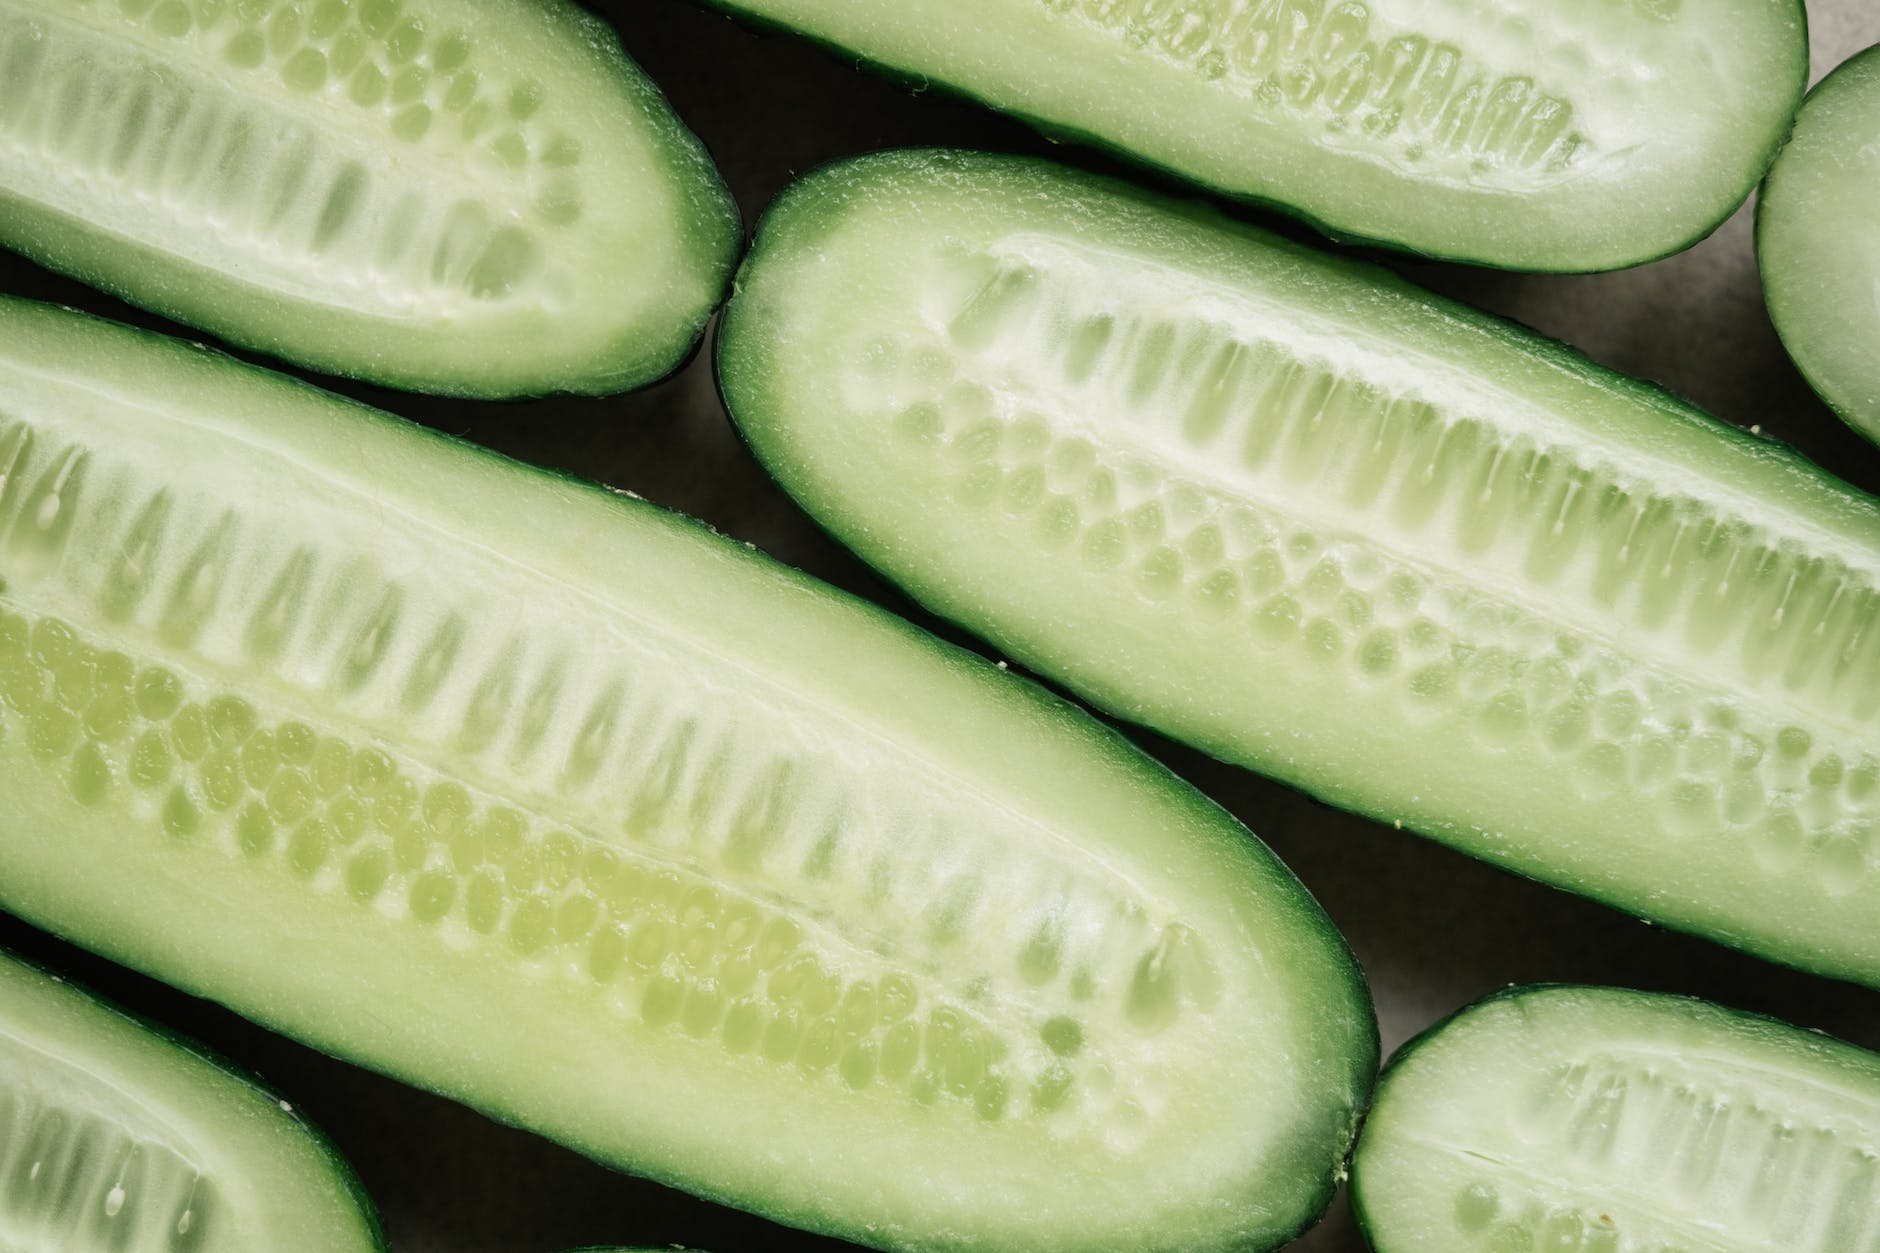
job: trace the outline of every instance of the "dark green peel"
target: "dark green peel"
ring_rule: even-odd
[[[825,527],[925,603],[1108,710],[1387,822],[1427,834],[1521,873],[1801,968],[1880,983],[1880,513],[1873,501],[1785,451],[1519,329],[1422,292],[1375,268],[1290,245],[1200,210],[1038,162],[942,152],[887,154],[825,169],[789,191],[764,224],[717,343],[722,390],[747,440],[777,478]]]
[[[386,1248],[374,1213],[351,1169],[320,1134],[295,1115],[290,1104],[192,1043],[126,1014],[58,978],[0,954],[0,1218],[0,1246],[30,1250],[162,1250],[167,1253],[380,1253]]]
[[[1473,1253],[1519,1247],[1602,1253],[1687,1247],[1730,1253],[1843,1253],[1868,1248],[1880,1232],[1875,1148],[1880,1142],[1880,1055],[1769,1019],[1681,997],[1589,987],[1524,987],[1497,994],[1433,1028],[1399,1050],[1387,1068],[1354,1160],[1351,1197],[1360,1224],[1377,1253]]]
[[[1282,865],[1228,816],[1111,732],[1037,688],[656,506],[526,468],[281,379],[156,338],[19,302],[0,302],[0,765],[0,906],[322,1048],[541,1132],[611,1164],[794,1224],[890,1248],[1271,1248],[1311,1223],[1328,1204],[1376,1065],[1376,1028],[1363,980],[1331,924]]]
[[[244,0],[244,4],[119,4],[106,0],[5,0],[0,11],[0,215],[0,243],[132,302],[299,365],[416,390],[485,397],[620,391],[656,380],[685,360],[722,295],[741,239],[739,214],[708,156],[602,21],[562,0]]]
[[[718,8],[808,37],[902,78],[941,87],[1027,120],[1055,137],[1086,141],[1237,199],[1261,203],[1306,220],[1337,238],[1512,269],[1567,272],[1620,268],[1677,252],[1709,234],[1744,200],[1779,148],[1807,81],[1806,17],[1799,0],[1652,1],[1577,6],[1518,0],[1488,9],[1412,0],[860,0],[711,0]]]

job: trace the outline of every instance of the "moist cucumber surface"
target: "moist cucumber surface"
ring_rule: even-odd
[[[654,506],[530,470],[269,375],[122,328],[11,301],[0,316],[0,750],[0,904],[32,921],[321,1047],[449,1095],[613,1163],[785,1221],[894,1247],[1267,1248],[1323,1211],[1376,1067],[1376,1028],[1362,978],[1324,915],[1274,857],[1220,810],[1096,723],[1034,687]]]
[[[287,1103],[159,1030],[135,1020],[62,981],[0,953],[0,1248],[12,1253],[221,1253],[373,1253],[384,1248],[370,1208],[351,1171],[324,1139],[294,1116]]]
[[[1679,251],[1707,234],[1744,200],[1780,146],[1807,83],[1806,18],[1799,0],[960,0],[710,0],[720,7],[805,34],[925,84],[935,83],[1032,120],[1050,132],[1084,138],[1238,198],[1268,202],[1335,235],[1507,268],[1570,272],[1617,268]]]
[[[0,0],[0,243],[146,307],[308,367],[420,390],[479,396],[618,391],[663,376],[685,358],[722,293],[742,233],[736,209],[709,159],[602,22],[562,0],[145,0]]]
[[[1385,1073],[1353,1162],[1353,1206],[1377,1253],[1463,1253],[1519,1249],[1619,1253],[1701,1250],[1705,1253],[1863,1253],[1880,1243],[1880,1055],[1787,1024],[1680,997],[1589,987],[1518,988],[1471,1007],[1400,1050]]]
[[[1809,970],[1880,984],[1880,509],[1801,460],[1525,332],[1412,288],[1375,267],[1327,257],[1164,199],[1032,160],[901,152],[828,168],[788,192],[761,230],[718,340],[720,384],[745,437],[779,482],[837,537],[921,600],[1106,709],[1347,806],[1551,883]]]
[[[1815,88],[1800,113],[1793,136],[1770,172],[1758,206],[1757,252],[1770,313],[1792,358],[1823,400],[1865,437],[1880,443],[1880,212],[1880,49],[1879,45],[1854,56]]]

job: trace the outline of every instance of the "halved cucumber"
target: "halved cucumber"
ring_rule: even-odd
[[[709,159],[601,21],[557,0],[0,0],[0,243],[147,307],[305,366],[409,388],[476,396],[618,391],[663,376],[689,352],[724,289],[741,233],[737,212]]]
[[[1558,885],[1810,969],[1880,984],[1880,510],[1797,458],[1520,330],[1423,293],[1374,267],[1326,257],[1183,206],[1035,161],[904,152],[832,167],[789,191],[765,223],[723,325],[718,361],[725,398],[757,455],[822,524],[926,603],[1112,711],[1356,809]]]
[[[384,1247],[375,1217],[350,1169],[319,1134],[255,1081],[45,973],[0,954],[0,1248],[28,1253],[120,1250],[132,1253],[367,1253]]]
[[[1514,989],[1473,1006],[1400,1050],[1382,1080],[1353,1164],[1353,1206],[1377,1253],[1668,1253],[1866,1253],[1880,1246],[1880,1056],[1815,1033],[1692,999],[1592,987]]]
[[[1376,1065],[1375,1025],[1362,979],[1325,916],[1273,856],[1226,815],[1112,733],[1036,688],[663,510],[518,466],[283,380],[151,337],[15,301],[0,311],[0,906],[303,1039],[565,1141],[601,1159],[787,1221],[898,1247],[1268,1247],[1310,1222],[1326,1205]]]
[[[1810,95],[1797,120],[1794,135],[1771,170],[1759,203],[1756,242],[1769,310],[1784,343],[1802,373],[1830,407],[1866,437],[1880,443],[1880,45],[1856,55],[1833,72]]]
[[[1267,202],[1340,236],[1507,268],[1581,272],[1635,264],[1682,249],[1707,234],[1745,199],[1781,144],[1807,83],[1806,19],[1800,0],[1507,0],[1491,5],[1440,0],[710,0],[719,7],[802,33],[927,84],[937,83],[1071,137],[1090,140],[1232,196]]]

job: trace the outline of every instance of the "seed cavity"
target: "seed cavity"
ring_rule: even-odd
[[[231,254],[297,281],[350,284],[353,299],[379,302],[388,312],[548,298],[542,231],[556,231],[582,215],[581,150],[561,128],[554,90],[506,69],[502,52],[418,11],[374,31],[358,6],[279,0],[200,4],[166,0],[154,4],[86,4],[0,11],[0,156],[41,170],[48,200],[134,238],[150,233],[152,216],[169,221],[163,237],[213,241],[219,265]],[[413,182],[362,162],[344,133],[323,129],[334,105],[354,111],[435,170],[435,177]],[[473,236],[441,226],[472,186],[502,217]],[[460,117],[463,126],[435,126],[443,112]],[[439,267],[439,249],[465,260]],[[259,79],[251,90],[226,74]]]
[[[0,751],[61,779],[74,804],[154,827],[254,868],[458,943],[494,943],[545,973],[583,983],[647,1029],[675,1032],[854,1090],[880,1090],[989,1122],[1017,1116],[1060,1119],[1076,1108],[1096,1126],[1109,1106],[1095,1096],[1079,1101],[1083,1070],[1107,1051],[1085,953],[1068,935],[1071,883],[1044,893],[1005,985],[1079,999],[1089,1012],[1050,1015],[1025,1031],[988,1010],[992,974],[954,986],[888,960],[832,957],[821,939],[768,901],[692,867],[598,840],[433,773],[377,745],[347,740],[176,672],[92,645],[65,621],[0,607],[0,672],[7,713],[30,728],[24,749],[0,737]],[[680,814],[704,834],[790,822],[791,770],[768,771],[768,799],[726,788],[714,741],[683,720],[650,738],[633,722],[631,693],[617,686],[596,698],[567,746],[566,778],[595,779],[624,751],[673,761],[640,836],[665,832]],[[1190,1004],[1211,1005],[1216,975],[1196,936],[1177,925],[1161,929],[1107,984],[1117,992],[1110,1011],[1137,1032],[1167,1030]],[[403,658],[397,701],[437,702],[469,638],[452,625]],[[978,926],[992,887],[977,874],[960,872],[930,898],[928,933],[963,940]],[[846,882],[859,849],[839,822],[826,826],[810,876]],[[401,630],[375,610],[364,629],[389,641]],[[338,616],[331,625],[347,656],[360,651]],[[291,582],[317,587],[321,580],[297,558]],[[289,635],[315,598],[290,615],[273,614]],[[375,643],[376,666],[391,666],[394,648]],[[138,1209],[138,1192],[125,1188],[123,1213]],[[335,685],[364,681],[342,671]]]
[[[1357,376],[1356,368],[1247,331],[1190,300],[1174,311],[1133,293],[1128,274],[1091,278],[1089,265],[1047,240],[1021,236],[984,255],[936,260],[928,330],[900,342],[872,333],[855,404],[882,403],[887,438],[915,444],[987,529],[1055,553],[1094,590],[1154,615],[1163,604],[1192,606],[1182,626],[1243,650],[1249,669],[1308,668],[1417,727],[1459,728],[1475,751],[1560,763],[1559,784],[1592,805],[1621,803],[1662,838],[1796,884],[1828,902],[1872,890],[1880,859],[1880,771],[1851,783],[1880,715],[1880,595],[1874,573],[1813,552],[1763,519],[1733,516],[1665,484],[1630,480],[1611,465]],[[1264,499],[1329,501],[1360,535],[1401,530],[1461,572],[1450,580]],[[1124,432],[1167,423],[1169,451],[1139,452],[1129,438],[1091,439],[1092,413]],[[1525,590],[1573,606],[1576,626],[1551,626],[1523,606]],[[1523,595],[1471,588],[1467,571],[1487,565]],[[1793,722],[1797,707],[1820,716],[1811,731]],[[1612,646],[1614,637],[1639,645],[1644,657]]]
[[[1313,124],[1323,141],[1380,155],[1404,167],[1437,163],[1473,177],[1547,174],[1558,177],[1592,147],[1575,123],[1576,106],[1561,93],[1542,90],[1533,78],[1468,55],[1458,45],[1408,30],[1393,30],[1371,5],[1353,0],[1035,0],[1055,17],[1107,35],[1135,54],[1154,56],[1225,88],[1250,106]]]
[[[1790,1101],[1771,1101],[1753,1072],[1691,1059],[1612,1051],[1560,1064],[1534,1080],[1521,1105],[1517,1125],[1529,1152],[1553,1162],[1559,1185],[1522,1178],[1481,1179],[1465,1185],[1453,1203],[1456,1225],[1476,1249],[1498,1250],[1524,1238],[1532,1249],[1597,1250],[1601,1253],[1659,1253],[1668,1238],[1713,1243],[1725,1232],[1723,1247],[1747,1250],[1778,1246],[1799,1253],[1843,1253],[1872,1237],[1880,1162],[1871,1136],[1872,1108],[1822,1099],[1800,1110]],[[1640,1197],[1652,1198],[1647,1212],[1641,1212]]]
[[[58,1098],[63,1086],[86,1084],[84,1077],[35,1075],[34,1071],[57,1065],[40,1054],[8,1056],[0,1049],[0,1069],[11,1081],[0,1087],[0,1240],[17,1247],[143,1250],[182,1253],[209,1247],[216,1235],[216,1185],[176,1142],[167,1142],[114,1117]]]

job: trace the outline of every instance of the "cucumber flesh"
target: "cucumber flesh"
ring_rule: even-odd
[[[1023,682],[662,510],[535,472],[272,376],[77,316],[10,302],[0,312],[0,745],[0,906],[323,1048],[465,1101],[610,1162],[785,1221],[894,1247],[1267,1248],[1323,1211],[1376,1067],[1375,1022],[1361,977],[1328,920],[1277,860],[1226,815],[1096,722]]]
[[[49,975],[0,954],[0,1250],[88,1253],[125,1250],[171,1253],[372,1253],[384,1247],[375,1219],[350,1169],[325,1140],[255,1082]]]
[[[1585,271],[1629,266],[1680,250],[1706,235],[1746,198],[1778,149],[1807,84],[1806,18],[1800,0],[1631,0],[1609,3],[1509,0],[1487,7],[1444,0],[746,0],[711,0],[720,7],[799,32],[926,84],[936,83],[1034,121],[1049,132],[1088,139],[1231,196],[1265,202],[1332,233],[1458,260],[1524,270]]]
[[[1568,889],[1809,969],[1880,985],[1880,514],[1873,501],[1787,454],[1520,330],[1423,293],[1373,267],[1323,256],[1200,212],[1035,161],[905,152],[832,167],[796,186],[769,215],[727,312],[718,346],[721,389],[747,440],[773,474],[824,526],[919,599],[1107,709],[1329,799]]]
[[[603,23],[562,0],[260,0],[238,3],[0,0],[0,243],[132,301],[244,345],[309,367],[415,389],[478,396],[617,391],[667,374],[691,351],[730,274],[741,232],[737,211],[710,161]]]
[[[1758,206],[1757,252],[1770,314],[1795,364],[1826,403],[1865,437],[1880,443],[1880,212],[1880,45],[1856,55],[1832,73],[1810,94],[1797,120],[1793,135],[1771,170]]]
[[[1394,1058],[1380,1086],[1354,1161],[1351,1200],[1377,1253],[1469,1253],[1520,1249],[1591,1253],[1866,1253],[1880,1246],[1880,1055],[1775,1021],[1684,998],[1588,987],[1519,988],[1472,1007],[1407,1046]]]

